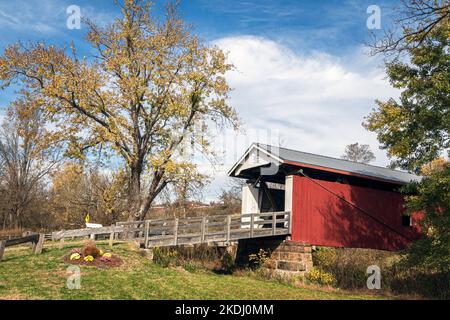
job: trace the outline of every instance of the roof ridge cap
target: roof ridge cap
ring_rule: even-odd
[[[343,159],[330,156],[317,154],[309,152],[302,151],[284,147],[271,145],[267,144],[257,143],[252,143],[255,145],[260,147],[264,147],[263,146],[276,148],[283,149],[291,151],[298,152],[311,155],[316,156],[342,161],[360,165],[364,165],[369,167],[373,167],[397,172],[402,173],[418,176],[414,173],[409,173],[411,172],[395,169],[393,169],[386,167],[364,163],[359,162],[350,160]],[[280,156],[282,155],[278,155],[281,159],[286,160],[288,160],[284,158]],[[270,152],[270,151],[266,149],[266,151]]]

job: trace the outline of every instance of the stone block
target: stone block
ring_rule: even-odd
[[[290,261],[301,262],[304,260],[304,254],[295,252],[291,252],[290,254],[289,252],[289,259]]]
[[[276,239],[262,238],[245,241],[239,241],[239,257],[245,258],[242,262],[248,261],[248,254],[257,254],[261,248],[270,254],[270,259],[266,262],[265,267],[273,272],[279,272],[291,274],[304,274],[312,269],[312,263],[311,246],[301,242],[296,242],[288,240],[284,242],[282,238]]]
[[[272,260],[273,259],[275,260],[279,260],[281,259],[280,252],[272,252],[270,256]]]
[[[271,259],[267,261],[266,262],[264,266],[269,269],[276,269],[277,265],[276,260]]]
[[[290,252],[303,253],[307,252],[305,250],[306,247],[302,245],[298,245],[296,246],[290,246],[289,249]]]
[[[305,263],[301,262],[299,262],[298,265],[298,271],[307,271],[307,267]]]
[[[277,259],[282,260],[288,261],[291,260],[290,257],[290,253],[288,252],[280,252],[279,254],[279,258]]]
[[[276,262],[277,269],[288,271],[295,271],[293,272],[300,271],[304,271],[308,268],[307,267],[304,263],[301,262],[289,261],[280,260]]]

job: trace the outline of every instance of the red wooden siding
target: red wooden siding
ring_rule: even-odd
[[[401,218],[403,211],[403,196],[399,193],[319,180],[312,180],[299,176],[293,176],[292,225],[292,240],[317,245],[341,247],[366,248],[393,250],[405,248],[412,239],[416,239],[418,235],[414,228],[402,226]],[[398,233],[379,223],[332,193],[336,194],[374,216],[396,230]]]

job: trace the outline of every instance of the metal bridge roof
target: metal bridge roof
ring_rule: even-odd
[[[265,153],[270,157],[281,164],[287,164],[310,167],[321,170],[354,175],[384,180],[395,183],[402,184],[406,184],[412,181],[418,181],[421,179],[419,176],[402,171],[394,170],[388,168],[366,164],[325,156],[274,146],[258,143],[253,143],[238,163],[230,170],[229,175],[235,176],[235,170],[239,164],[245,161],[245,157],[252,149],[256,149]]]

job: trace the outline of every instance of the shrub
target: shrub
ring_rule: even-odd
[[[313,268],[306,276],[306,279],[313,283],[320,284],[320,285],[335,286],[336,284],[336,280],[334,276],[330,273],[321,270],[317,268]]]
[[[100,251],[97,247],[90,245],[88,246],[86,246],[83,250],[83,255],[86,256],[92,256],[94,258],[100,257]]]
[[[195,273],[197,270],[198,269],[197,266],[196,266],[192,264],[187,263],[183,266],[185,270],[191,273]]]
[[[435,270],[431,270],[421,264],[413,267],[410,263],[411,263],[409,256],[405,256],[393,266],[395,267],[391,272],[390,276],[389,287],[393,292],[400,294],[417,294],[429,298],[450,299],[450,272],[439,272]]]
[[[176,250],[172,249],[165,249],[157,247],[156,246],[153,250],[153,261],[158,264],[164,267],[166,267],[176,265],[177,261],[177,257],[178,255]]]
[[[233,272],[235,265],[233,257],[228,251],[225,251],[220,261],[220,267],[218,271],[219,271],[226,274],[230,274]]]
[[[216,270],[222,272],[230,272],[234,263],[234,249],[226,255],[223,254],[223,248],[216,246],[209,246],[205,244],[200,245],[188,246],[178,246],[174,248],[167,247],[157,248],[153,248],[153,260],[154,262],[163,266],[180,266],[189,268],[193,266]]]
[[[200,245],[188,246],[178,246],[176,249],[178,255],[178,259],[180,260],[194,262],[199,262],[203,265],[208,264],[213,264],[220,261],[222,255],[222,251],[220,247],[214,246],[209,246],[206,244],[198,244]]]
[[[265,265],[265,264],[269,259],[269,253],[264,250],[265,249],[260,249],[258,253],[256,254],[251,254],[249,255],[249,259],[250,267],[254,269],[258,269]]]
[[[319,247],[317,251],[315,251],[313,256],[314,260],[314,265],[320,266],[319,267],[323,270],[330,270],[335,264],[337,256],[336,251],[334,248]]]
[[[392,277],[394,262],[399,260],[399,255],[396,253],[378,250],[368,249],[336,248],[329,248],[321,247],[313,253],[313,262],[314,266],[322,271],[332,274],[336,281],[337,287],[345,289],[365,289],[368,276],[366,272],[368,267],[372,265],[376,265],[380,267],[382,275],[382,287],[386,289]]]

